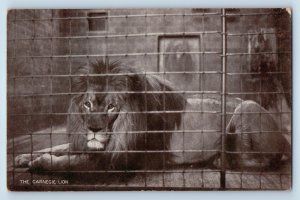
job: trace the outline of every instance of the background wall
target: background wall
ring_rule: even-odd
[[[171,75],[167,76],[180,90],[205,91],[204,97],[220,98],[222,61],[222,32],[221,9],[114,9],[112,10],[13,10],[8,13],[8,49],[7,69],[8,83],[8,114],[25,114],[23,115],[8,115],[9,138],[12,134],[24,134],[44,128],[64,123],[71,91],[69,74],[73,73],[78,67],[86,64],[91,61],[107,56],[112,60],[119,59],[127,65],[153,72],[158,71],[185,71],[206,72],[191,74]],[[291,75],[291,26],[289,16],[285,10],[271,9],[227,9],[227,18],[227,64],[228,68],[227,89],[229,95],[257,101],[267,107],[273,95],[257,94],[257,92],[278,92],[275,82],[281,83],[285,92],[285,97],[290,105]],[[62,113],[59,115],[51,115],[51,113]],[[261,54],[254,55],[260,52],[270,52]],[[169,54],[167,52],[180,52]],[[269,72],[285,72],[283,73],[273,73]]]

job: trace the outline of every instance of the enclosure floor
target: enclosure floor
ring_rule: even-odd
[[[13,157],[21,153],[30,153],[32,148],[35,151],[55,145],[63,144],[68,142],[68,138],[65,132],[65,128],[62,126],[53,128],[51,139],[49,135],[51,130],[47,129],[37,132],[32,136],[19,136],[8,141],[8,177],[8,188],[12,190],[187,190],[217,190],[221,189],[220,180],[220,171],[209,169],[185,169],[167,170],[163,172],[144,172],[142,171],[134,173],[110,173],[107,175],[101,172],[77,174],[73,177],[71,173],[61,172],[59,173],[55,172],[50,174],[32,173],[26,168],[13,168]],[[274,172],[252,172],[230,171],[226,172],[226,190],[286,190],[291,189],[291,168],[288,163],[278,171]],[[54,184],[36,183],[32,183],[33,180],[54,180]],[[30,184],[25,184],[20,181],[29,180]]]

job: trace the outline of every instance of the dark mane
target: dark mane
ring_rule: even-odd
[[[139,111],[141,114],[130,114],[119,116],[114,123],[112,132],[116,131],[141,131],[144,133],[128,134],[113,134],[112,141],[108,144],[106,149],[110,151],[118,150],[118,152],[112,154],[109,160],[114,165],[122,165],[119,163],[126,163],[126,167],[132,163],[136,163],[136,160],[132,161],[138,155],[127,155],[119,151],[134,150],[162,150],[168,148],[168,143],[171,133],[162,131],[174,130],[181,122],[181,112],[167,113],[163,111],[183,111],[185,108],[186,101],[182,94],[176,93],[170,83],[155,75],[149,74],[127,66],[122,65],[119,61],[111,62],[107,61],[98,61],[86,66],[79,68],[77,72],[78,76],[74,76],[72,80],[72,88],[73,92],[86,92],[88,84],[99,86],[104,89],[100,92],[113,90],[117,92],[120,91],[119,97],[127,100],[126,111]],[[74,115],[70,114],[68,118],[68,130],[70,134],[83,128],[78,125],[84,126],[83,122],[79,123],[78,115]],[[84,140],[80,135],[73,135],[73,148],[76,150],[84,148],[82,144]],[[78,104],[80,101],[80,95],[75,95],[71,101],[69,112],[78,111]],[[145,131],[151,131],[151,133],[145,133]],[[156,163],[162,161],[158,161],[153,165],[159,165]],[[157,130],[159,133],[152,133]]]

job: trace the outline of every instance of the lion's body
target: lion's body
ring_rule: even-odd
[[[86,166],[88,161],[96,168],[163,168],[174,165],[203,163],[208,165],[218,158],[221,152],[221,140],[223,131],[221,127],[221,100],[213,99],[186,98],[181,94],[176,92],[168,82],[154,75],[146,75],[131,68],[121,66],[117,63],[104,63],[100,62],[80,69],[79,76],[73,79],[72,87],[74,92],[79,92],[71,100],[67,124],[67,131],[72,137],[69,151],[72,157],[67,155],[63,157],[50,159],[42,156],[28,163],[32,167],[48,167],[39,160],[46,160],[50,165],[57,160],[60,169],[72,166]],[[228,98],[225,111],[231,114],[226,115],[228,137],[226,139],[226,147],[230,163],[242,168],[266,168],[272,163],[280,161],[285,145],[284,138],[281,134],[272,116],[258,104],[252,101],[244,101]]]
[[[221,137],[222,131],[221,127],[222,122],[222,118],[220,114],[221,110],[221,101],[216,99],[204,99],[192,98],[187,100],[187,104],[185,110],[186,111],[182,116],[182,123],[176,130],[180,132],[174,132],[170,140],[170,150],[175,152],[171,156],[170,162],[174,164],[189,164],[202,162],[206,162],[217,155],[218,155],[221,150]],[[242,101],[239,99],[231,99],[226,105],[226,110],[229,112],[233,112],[235,108]]]

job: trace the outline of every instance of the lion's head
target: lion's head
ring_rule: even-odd
[[[105,90],[99,90],[96,85],[92,84],[88,86],[87,93],[83,95],[82,99],[80,103],[80,112],[85,113],[82,116],[85,123],[85,127],[88,129],[87,140],[87,148],[91,150],[101,150],[105,148],[105,146],[109,139],[109,135],[105,133],[111,132],[113,123],[118,116],[118,115],[122,102],[120,102],[116,95],[112,95],[98,94],[97,92]]]
[[[170,114],[162,111],[178,110],[182,112],[185,102],[184,98],[180,94],[173,92],[172,88],[167,81],[163,81],[159,77],[152,75],[147,75],[132,68],[123,66],[118,62],[104,62],[100,61],[80,68],[72,80],[72,90],[75,94],[71,101],[69,109],[68,126],[68,131],[72,136],[72,145],[73,150],[78,151],[86,150],[91,151],[106,151],[111,163],[115,163],[117,161],[124,162],[124,156],[126,156],[126,161],[129,162],[128,150],[164,149],[167,144],[163,139],[168,140],[167,134],[148,134],[147,131],[160,130],[172,130],[176,125],[180,123],[181,118],[180,113]]]

